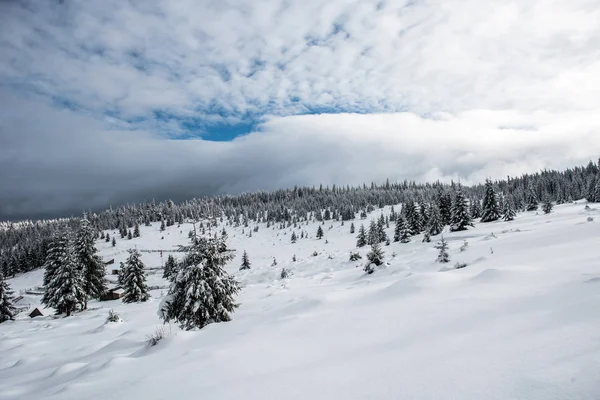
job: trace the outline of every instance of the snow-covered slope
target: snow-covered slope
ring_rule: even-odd
[[[238,254],[228,268],[245,286],[239,297],[240,305],[231,323],[213,324],[200,331],[182,332],[174,325],[166,329],[172,334],[154,347],[147,347],[145,338],[161,325],[156,309],[166,289],[154,289],[151,302],[124,306],[120,301],[90,302],[90,310],[68,318],[40,317],[31,320],[23,312],[16,321],[0,324],[0,399],[297,399],[558,399],[598,400],[600,391],[600,209],[585,210],[582,203],[557,206],[551,215],[519,214],[515,221],[480,224],[465,232],[444,234],[450,245],[451,266],[460,261],[468,264],[466,268],[446,271],[436,260],[435,242],[422,244],[420,235],[410,243],[383,246],[389,264],[368,276],[361,270],[365,260],[348,262],[349,251],[354,250],[356,238],[349,233],[350,223],[326,222],[324,239],[315,240],[316,223],[301,226],[311,237],[290,244],[291,229],[266,228],[264,224],[248,238],[249,228],[226,227],[230,245]],[[118,246],[97,242],[104,260],[115,259],[115,268],[127,257],[126,248],[167,249],[186,242],[191,225],[174,226],[161,233],[157,225],[141,228],[142,238],[116,241]],[[42,271],[36,271],[8,281],[17,291],[41,285]],[[160,268],[168,253],[141,253],[147,268]],[[165,286],[160,270],[149,270],[148,285]],[[252,270],[237,272],[243,250],[249,252]],[[111,307],[123,317],[123,323],[104,323]],[[21,302],[35,306],[40,297],[26,294]],[[280,280],[281,267],[292,269],[292,278]],[[390,211],[386,209],[369,214],[369,219]],[[459,251],[464,240],[469,241],[467,251]],[[367,221],[355,220],[356,229]],[[359,249],[364,256],[369,248]],[[393,224],[387,234],[393,236]],[[272,266],[274,256],[279,264]]]

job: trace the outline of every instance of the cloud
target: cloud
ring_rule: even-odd
[[[0,218],[34,215],[55,215],[152,198],[182,199],[195,195],[275,188],[299,184],[359,183],[386,179],[459,179],[470,182],[549,167],[561,168],[597,157],[600,103],[599,3],[590,0],[500,2],[493,0],[271,0],[244,2],[226,0],[86,1],[53,1],[15,0],[0,2]],[[231,141],[216,143],[201,138],[224,139],[250,132]]]
[[[279,117],[270,119],[259,126],[257,131],[229,142],[213,142],[200,139],[167,140],[150,132],[108,129],[109,125],[67,109],[57,110],[50,105],[4,94],[0,90],[0,104],[10,117],[0,119],[0,188],[0,218],[78,214],[86,208],[96,209],[128,202],[156,199],[181,200],[200,195],[274,189],[296,185],[341,184],[359,184],[372,181],[414,179],[424,181],[456,179],[466,183],[478,182],[487,177],[497,178],[536,171],[544,167],[561,168],[588,162],[590,154],[600,153],[600,113],[574,112],[556,113],[476,110],[452,115],[445,114],[427,118],[411,113],[312,115]],[[516,124],[516,129],[506,128]]]

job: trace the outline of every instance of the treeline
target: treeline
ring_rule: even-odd
[[[420,184],[412,182],[391,183],[387,181],[382,184],[373,183],[356,187],[345,186],[319,187],[298,187],[270,192],[247,193],[236,196],[217,196],[197,198],[177,204],[171,201],[130,204],[96,213],[86,214],[90,224],[97,232],[109,229],[119,231],[122,238],[126,237],[141,224],[149,225],[153,222],[161,222],[161,228],[186,221],[213,220],[228,220],[231,224],[247,226],[261,222],[276,223],[283,226],[308,220],[352,220],[373,210],[388,205],[401,204],[436,204],[445,223],[451,217],[450,208],[459,185],[454,182],[444,184],[439,182]],[[531,209],[533,202],[553,202],[558,204],[584,198],[593,202],[600,201],[600,165],[590,161],[587,166],[574,167],[563,171],[547,170],[514,178],[510,177],[492,182],[495,191],[498,195],[500,211],[504,209],[504,203],[509,202],[516,211]],[[44,263],[51,240],[63,232],[76,229],[80,222],[79,218],[14,223],[8,222],[0,223],[0,269],[6,277],[38,268]],[[461,188],[461,192],[468,201],[470,217],[480,219],[486,190],[484,184]]]

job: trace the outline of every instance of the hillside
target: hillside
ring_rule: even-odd
[[[53,317],[50,310],[41,309],[45,316],[30,319],[24,311],[16,320],[0,324],[0,399],[258,399],[546,399],[597,399],[600,394],[600,270],[598,253],[600,206],[580,201],[556,206],[551,214],[523,212],[512,222],[477,223],[467,231],[443,234],[450,246],[450,264],[436,264],[438,235],[429,243],[422,243],[422,235],[412,237],[411,243],[382,245],[387,263],[368,276],[362,270],[369,247],[358,249],[364,259],[350,263],[349,253],[356,250],[356,234],[350,234],[350,222],[325,221],[323,240],[314,238],[319,222],[302,222],[298,228],[252,223],[247,228],[219,224],[212,232],[228,231],[228,245],[237,252],[228,269],[244,286],[238,298],[241,304],[230,323],[212,324],[199,331],[183,332],[175,325],[166,326],[169,336],[152,348],[145,341],[162,324],[156,313],[167,284],[160,269],[168,254],[144,250],[168,250],[187,243],[191,224],[174,225],[161,232],[159,223],[141,227],[141,238],[118,240],[115,248],[101,239],[96,244],[104,260],[116,259],[108,272],[126,258],[128,248],[137,247],[148,270],[148,284],[156,287],[147,303],[127,305],[120,301],[90,302],[90,309],[69,318]],[[35,270],[7,281],[18,292],[41,285],[43,271]],[[388,207],[371,212],[366,220],[354,219],[355,228],[389,212]],[[39,296],[24,294],[19,306],[39,307]],[[247,251],[253,268],[246,271],[238,271],[243,250]],[[109,308],[116,310],[124,321],[120,323],[105,323]],[[291,231],[308,233],[309,237],[290,243]],[[292,277],[280,279],[283,267],[291,269]],[[452,269],[456,262],[467,263],[464,269]],[[393,222],[386,231],[393,238]]]

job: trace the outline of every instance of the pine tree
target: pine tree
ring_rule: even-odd
[[[470,201],[470,210],[471,218],[474,219],[481,218],[482,214],[481,206],[480,203],[479,199],[473,197]]]
[[[379,243],[379,242],[380,237],[379,236],[379,230],[377,226],[377,223],[373,220],[371,220],[367,239],[367,244],[372,245],[370,244]]]
[[[165,224],[165,220],[163,219],[161,220],[160,231],[165,231],[166,227]]]
[[[528,189],[527,196],[527,205],[526,210],[529,211],[536,211],[538,208],[538,199],[536,194],[535,191],[531,185],[530,185]]]
[[[16,309],[13,303],[14,299],[13,294],[14,294],[9,285],[4,279],[4,275],[0,271],[0,323],[9,320],[13,320],[16,315]]]
[[[439,234],[443,231],[443,226],[440,214],[439,209],[436,205],[432,205],[428,228],[427,230],[430,236],[435,236]]]
[[[124,265],[123,275],[122,279],[124,292],[123,299],[123,303],[142,302],[148,300],[150,297],[148,293],[148,288],[146,282],[146,278],[143,264],[140,258],[140,253],[135,249],[128,250],[129,256]]]
[[[134,227],[133,236],[135,238],[140,237],[140,228],[138,223],[136,222]]]
[[[365,230],[364,225],[361,224],[357,238],[357,241],[356,246],[358,247],[362,247],[366,245],[367,243],[367,238]]]
[[[431,240],[431,236],[429,232],[430,231],[425,231],[422,242],[425,243],[429,243]]]
[[[374,272],[374,269],[372,265],[379,266],[384,263],[384,253],[381,248],[379,243],[375,243],[371,245],[371,251],[367,254],[367,258],[369,262],[365,265],[364,271],[370,274]]]
[[[173,255],[169,254],[164,269],[163,274],[163,278],[172,281],[177,274],[178,272],[178,265],[176,260]]]
[[[116,240],[113,236],[112,241],[112,247],[115,247],[116,245]]]
[[[553,205],[551,201],[549,200],[547,200],[543,203],[542,208],[543,212],[546,214],[547,214],[551,213],[553,209]]]
[[[53,307],[58,314],[65,313],[68,317],[76,309],[78,305],[84,305],[86,301],[86,294],[84,288],[84,283],[75,251],[67,233],[63,233],[60,237],[51,244],[46,262],[46,269],[44,278],[45,286],[45,291],[41,302],[48,307]]]
[[[321,239],[323,236],[324,235],[321,225],[319,225],[318,228],[316,235],[317,239]]]
[[[202,328],[211,323],[231,321],[231,314],[238,305],[234,301],[234,296],[239,292],[239,284],[225,272],[224,267],[233,257],[227,249],[225,243],[222,239],[209,239],[199,238],[192,240],[192,244],[183,248],[187,253],[186,259],[190,260],[189,266],[180,271],[167,296],[161,308],[163,318],[166,323],[172,320],[178,321],[182,329]]]
[[[394,237],[394,241],[404,243],[410,242],[411,231],[404,216],[397,217]]]
[[[467,229],[467,226],[473,226],[471,220],[466,200],[464,195],[460,189],[456,193],[452,207],[451,231],[462,231]]]
[[[133,238],[132,232],[133,231],[129,230],[127,235],[127,239],[130,240]]]
[[[404,205],[403,210],[402,215],[403,214],[409,229],[411,235],[415,235],[419,234],[422,230],[422,222],[420,214],[417,209],[415,203],[411,200]]]
[[[109,243],[110,241],[110,237],[108,233],[106,233],[105,240],[106,243]]]
[[[295,232],[296,231],[292,232],[291,238],[291,242],[294,243],[296,243],[297,239],[297,237]]]
[[[448,245],[443,236],[442,237],[439,243],[434,247],[440,251],[436,260],[438,262],[444,263],[448,263],[450,260],[448,252]]]
[[[105,274],[106,276],[105,266],[101,259],[97,254],[94,237],[95,237],[94,231],[90,225],[88,220],[84,218],[77,233],[74,245],[75,252],[82,275],[86,297],[96,298],[100,298],[106,290],[106,285]],[[87,298],[82,308],[87,309]]]
[[[512,196],[509,195],[505,200],[504,205],[503,220],[506,221],[513,221],[516,215],[516,213],[514,203],[512,199]]]
[[[249,260],[249,258],[246,251],[244,249],[244,252],[242,256],[242,261],[241,265],[239,269],[242,270],[250,269],[251,268],[251,264]]]
[[[486,179],[485,186],[485,192],[483,202],[483,207],[481,219],[481,223],[490,222],[498,220],[500,217],[500,211],[498,207],[497,197],[492,184],[491,180]]]

